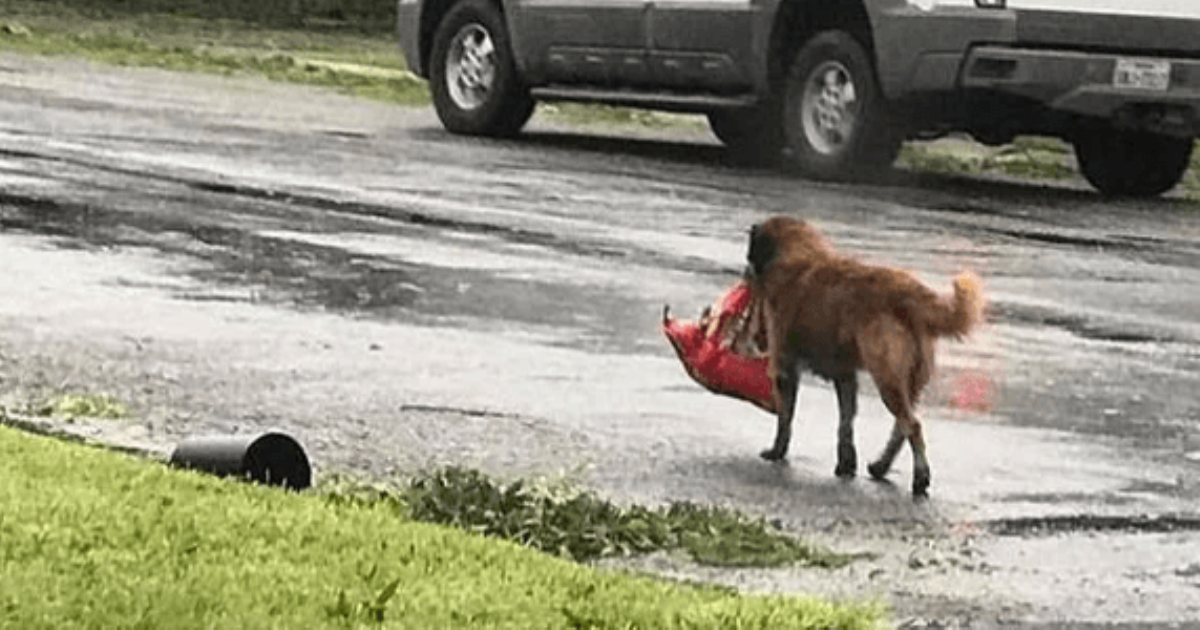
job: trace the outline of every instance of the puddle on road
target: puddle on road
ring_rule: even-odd
[[[313,233],[282,231],[269,231],[258,234],[264,238],[310,244],[314,246],[344,250],[362,256],[403,262],[410,265],[441,269],[453,272],[477,271],[521,279],[528,279],[552,277],[558,281],[590,284],[604,281],[605,275],[589,273],[579,265],[572,265],[550,259],[550,253],[540,246],[499,242],[475,235],[438,235],[451,237],[441,241],[390,234],[354,233],[349,232],[327,233]]]
[[[1132,234],[1096,234],[1092,231],[1064,229],[1016,229],[992,227],[983,229],[987,233],[1023,241],[1085,251],[1105,252],[1129,259],[1152,264],[1190,267],[1200,263],[1200,251],[1191,242],[1184,240],[1172,241],[1162,237]]]
[[[1200,531],[1200,517],[1185,515],[1168,515],[1108,516],[1083,514],[1079,515],[1045,516],[991,520],[980,524],[990,531],[1001,536],[1048,536],[1078,532],[1169,533],[1177,532]]]
[[[411,234],[238,229],[141,212],[111,210],[83,204],[66,204],[34,197],[0,194],[0,227],[62,238],[60,247],[148,247],[173,256],[184,256],[199,263],[186,266],[186,273],[212,289],[176,294],[180,299],[268,303],[434,325],[463,325],[468,319],[535,331],[548,343],[600,352],[637,352],[652,344],[657,347],[657,310],[625,295],[602,272],[591,273],[554,260],[544,245],[512,243],[481,234],[440,233],[424,227],[411,228]]]
[[[993,302],[989,307],[991,313],[997,320],[1017,324],[1028,324],[1062,329],[1083,339],[1133,344],[1164,343],[1190,343],[1194,341],[1159,327],[1114,321],[1103,321],[1080,314],[1067,313],[1033,305],[1008,302]]]

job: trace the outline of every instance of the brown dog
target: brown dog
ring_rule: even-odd
[[[856,414],[857,370],[870,373],[888,410],[896,417],[892,435],[879,459],[867,467],[876,480],[885,477],[906,437],[913,451],[913,495],[924,496],[931,479],[921,427],[912,410],[934,370],[934,342],[939,337],[963,337],[982,319],[983,292],[977,277],[965,271],[954,280],[954,295],[941,297],[906,272],[867,264],[838,255],[816,229],[799,219],[775,217],[751,229],[746,274],[765,335],[777,412],[777,430],[773,446],[760,455],[773,462],[785,458],[789,446],[800,370],[804,368],[834,383],[839,403],[838,458],[835,475],[848,478],[856,473],[857,457],[853,439],[853,421]]]

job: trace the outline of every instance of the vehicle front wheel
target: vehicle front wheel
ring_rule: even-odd
[[[430,73],[430,88],[436,112],[445,128],[451,132],[472,135],[505,136],[517,134],[532,115],[535,103],[517,74],[508,34],[502,16],[494,3],[484,0],[465,0],[449,11],[438,27],[433,44]]]
[[[903,138],[889,114],[888,105],[879,87],[867,52],[853,36],[843,31],[825,31],[814,36],[799,51],[788,72],[783,114],[784,131],[790,161],[803,175],[820,179],[853,179],[872,176],[888,168],[895,159]]]
[[[1192,139],[1175,137],[1135,131],[1123,131],[1107,128],[1078,134],[1073,140],[1076,156],[1082,173],[1089,183],[1103,194],[1109,196],[1149,197],[1165,193],[1180,182],[1189,165],[1194,143]]]

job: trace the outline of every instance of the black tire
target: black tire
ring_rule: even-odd
[[[1177,185],[1188,168],[1194,145],[1193,139],[1159,135],[1145,132],[1121,131],[1109,128],[1102,128],[1078,134],[1073,140],[1076,156],[1082,173],[1089,183],[1105,196],[1149,197],[1165,193]]]
[[[535,103],[517,73],[509,38],[503,18],[495,4],[486,0],[464,0],[449,11],[437,28],[432,50],[430,73],[430,87],[436,112],[445,128],[454,133],[491,136],[509,136],[517,134],[533,113]]]
[[[860,43],[848,33],[834,30],[821,32],[810,39],[797,54],[787,73],[783,115],[784,132],[789,161],[802,175],[818,179],[839,180],[868,178],[888,169],[897,156],[903,137],[889,113],[889,106],[880,89],[868,54]]]
[[[784,143],[781,132],[780,112],[777,107],[761,106],[745,109],[716,110],[707,114],[710,127],[714,134],[728,149],[731,156],[737,163],[758,166],[771,166],[777,164],[780,160]]]

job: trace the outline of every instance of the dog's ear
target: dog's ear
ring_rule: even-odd
[[[748,266],[748,273],[751,278],[761,278],[776,255],[776,245],[774,241],[762,228],[761,224],[756,224],[751,227],[747,256]]]

